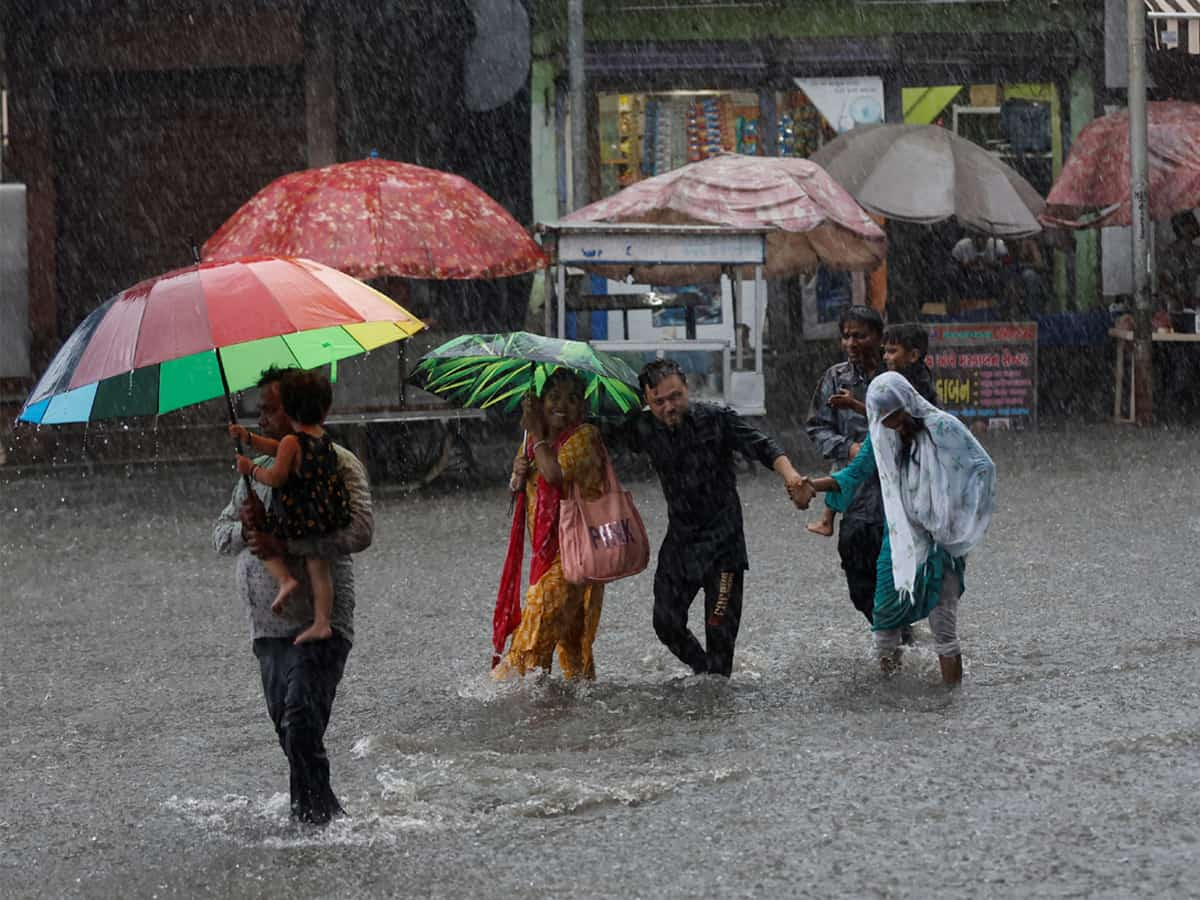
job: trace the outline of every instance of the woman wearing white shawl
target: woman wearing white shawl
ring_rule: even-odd
[[[984,449],[958,419],[933,407],[897,372],[878,375],[867,388],[866,403],[870,435],[852,464],[831,476],[808,480],[792,497],[804,509],[817,491],[827,492],[826,505],[843,511],[860,483],[878,471],[887,526],[878,563],[873,627],[882,670],[892,672],[899,664],[900,628],[928,616],[944,681],[954,684],[961,680],[962,666],[957,634],[957,605],[962,592],[966,554],[983,539],[993,511],[996,467]]]

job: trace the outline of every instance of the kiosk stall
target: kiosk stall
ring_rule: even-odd
[[[609,311],[609,320],[620,320],[619,335],[590,340],[593,346],[621,357],[637,371],[652,358],[669,356],[683,365],[695,396],[723,402],[745,416],[766,414],[763,368],[763,345],[767,291],[764,276],[767,229],[741,229],[716,226],[688,226],[594,223],[551,223],[538,227],[544,245],[553,260],[554,299],[545,306],[545,334],[567,337],[567,312]],[[642,310],[656,311],[683,307],[684,337],[652,337],[630,331],[630,313]],[[700,293],[654,290],[669,285],[703,286],[720,285],[720,320],[703,326],[697,322],[697,309],[706,302]],[[604,290],[591,289],[597,279],[567,278],[574,273],[590,273],[608,281]]]

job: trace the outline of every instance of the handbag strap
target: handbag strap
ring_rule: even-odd
[[[605,494],[622,491],[622,489],[606,447],[601,443],[601,451],[604,457],[605,475]],[[582,502],[581,490],[577,479],[572,479],[570,497],[577,502]]]

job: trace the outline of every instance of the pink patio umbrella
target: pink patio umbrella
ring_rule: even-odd
[[[1127,109],[1093,120],[1080,132],[1060,175],[1047,198],[1047,208],[1040,218],[1045,224],[1073,229],[1108,226],[1127,226],[1131,223],[1129,132],[1129,118]],[[1149,214],[1153,220],[1165,220],[1178,213],[1200,207],[1200,104],[1170,101],[1148,103]]]
[[[765,276],[782,277],[814,271],[818,265],[837,270],[863,271],[875,268],[886,256],[887,242],[883,230],[819,165],[803,159],[747,156],[725,153],[636,183],[614,195],[575,211],[563,218],[564,223],[597,222],[673,225],[716,225],[743,228],[768,228]],[[659,283],[671,274],[658,268],[650,277]],[[697,272],[677,272],[675,277],[694,278]]]

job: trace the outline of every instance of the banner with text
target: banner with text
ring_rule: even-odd
[[[1031,430],[1037,427],[1037,323],[973,323],[929,324],[930,342],[929,362],[942,407],[972,425],[978,423],[989,430]]]

